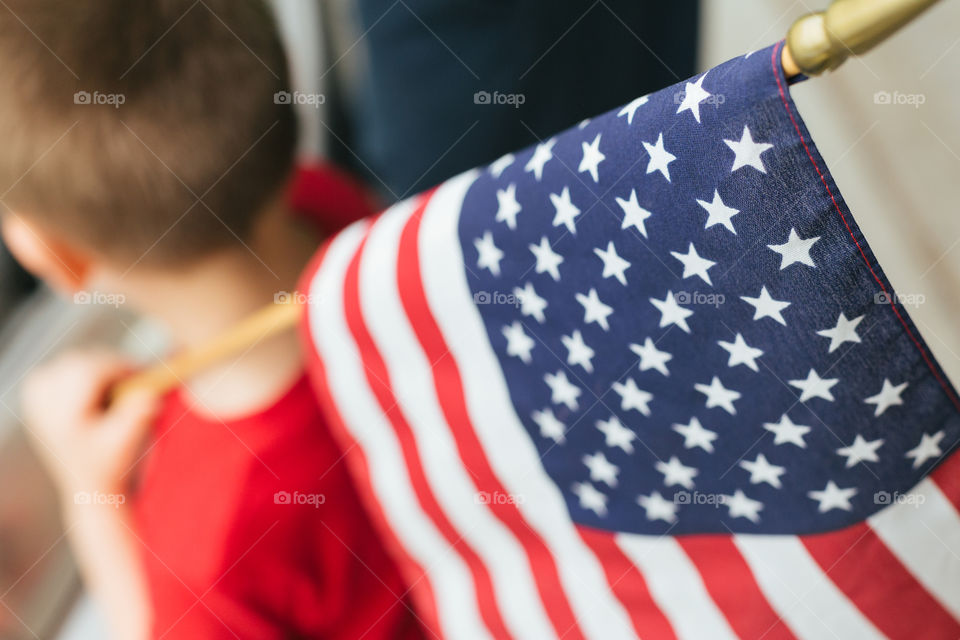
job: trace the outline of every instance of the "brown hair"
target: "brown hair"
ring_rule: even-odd
[[[81,2],[68,0],[6,0],[0,8],[0,201],[14,212],[110,259],[170,266],[229,246],[246,237],[266,203],[279,193],[292,167],[297,122],[290,103],[278,94],[287,90],[287,66],[280,38],[267,6],[256,0],[108,0]]]

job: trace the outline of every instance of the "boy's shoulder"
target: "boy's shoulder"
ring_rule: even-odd
[[[406,614],[396,614],[396,593],[404,593],[400,576],[375,533],[350,480],[342,453],[332,436],[305,374],[276,403],[256,413],[226,422],[196,414],[180,394],[169,395],[159,419],[153,447],[145,462],[136,507],[138,534],[150,552],[143,556],[156,617],[176,622],[188,611],[192,612],[176,625],[192,625],[191,618],[207,616],[206,609],[188,609],[195,601],[191,593],[210,593],[205,602],[231,602],[225,611],[215,610],[216,617],[236,616],[237,628],[255,628],[267,622],[247,618],[263,615],[290,619],[291,627],[309,635],[343,635],[361,620],[391,638],[399,628],[414,629]],[[366,603],[349,616],[339,611],[342,601],[360,598]],[[366,567],[373,567],[378,578],[374,581]],[[297,594],[297,606],[291,606],[290,594]]]
[[[268,407],[237,419],[223,420],[201,413],[182,393],[169,393],[155,423],[153,438],[142,464],[136,501],[139,526],[159,552],[170,554],[170,562],[187,564],[200,580],[230,558],[223,557],[232,541],[245,536],[269,516],[309,518],[312,513],[279,509],[298,495],[323,493],[324,487],[339,487],[347,482],[346,470],[335,468],[341,453],[324,421],[321,410],[305,373],[278,399]],[[331,469],[321,478],[317,470]]]
[[[330,164],[319,162],[301,162],[296,166],[287,196],[288,202],[293,209],[319,225],[324,232],[332,233],[357,220],[377,213],[377,203],[369,191],[349,174]]]

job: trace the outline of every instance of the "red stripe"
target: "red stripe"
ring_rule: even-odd
[[[624,606],[631,619],[632,624],[638,636],[646,640],[675,640],[677,636],[672,627],[653,599],[641,572],[615,542],[613,533],[593,529],[588,527],[578,526],[577,529],[581,537],[600,561],[613,593]]]
[[[386,516],[373,488],[368,464],[364,451],[348,429],[332,395],[325,366],[317,351],[310,330],[310,307],[303,315],[299,328],[303,345],[309,345],[306,350],[307,366],[311,374],[311,382],[332,432],[344,452],[345,462],[350,468],[357,490],[373,523],[399,567],[406,583],[420,621],[432,636],[438,638],[442,635],[433,587],[425,571],[408,552],[388,523]],[[299,291],[308,291],[314,276],[322,265],[330,244],[328,241],[313,259],[301,278]]]
[[[457,365],[430,310],[424,290],[417,245],[422,215],[434,192],[429,192],[423,199],[401,233],[397,280],[402,304],[420,344],[432,367],[434,382],[439,402],[465,468],[472,472],[477,489],[493,495],[508,495],[485,457],[483,447],[474,431],[465,401],[462,378]],[[514,501],[494,500],[489,506],[492,512],[512,533],[525,549],[531,570],[546,611],[557,634],[564,638],[583,638],[583,634],[563,590],[555,560],[540,536],[527,524]]]
[[[481,617],[494,638],[509,638],[510,634],[497,606],[493,583],[486,565],[471,546],[462,537],[447,517],[432,491],[421,461],[419,450],[412,431],[398,404],[389,382],[389,371],[364,321],[359,300],[359,264],[369,233],[369,229],[347,269],[344,281],[344,305],[347,324],[359,351],[368,384],[384,414],[390,421],[397,436],[411,483],[421,506],[450,545],[465,561],[473,577]]]
[[[677,536],[677,541],[697,568],[711,597],[739,637],[745,639],[769,640],[794,639],[794,635],[770,605],[756,581],[752,572],[729,535],[699,535],[695,536]]]
[[[826,574],[869,619],[886,635],[893,639],[934,638],[960,638],[960,625],[899,561],[867,524],[858,524],[834,532],[800,537],[801,541]]]
[[[950,385],[939,372],[919,340],[914,334],[900,312],[895,302],[894,297],[890,295],[884,283],[875,271],[863,248],[854,234],[827,181],[812,153],[790,108],[780,77],[781,70],[777,63],[777,57],[783,46],[782,42],[772,50],[771,60],[781,99],[789,117],[808,156],[824,187],[849,234],[853,240],[862,258],[870,273],[890,301],[889,305],[926,363],[931,372],[955,407],[960,411],[960,402]]]
[[[933,480],[944,495],[953,505],[956,510],[960,513],[960,452],[955,449],[946,453],[946,459],[933,470],[929,477]]]

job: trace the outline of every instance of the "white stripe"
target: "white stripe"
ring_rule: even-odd
[[[387,366],[389,381],[398,403],[414,434],[425,471],[434,495],[466,543],[476,551],[490,571],[498,606],[511,633],[518,638],[550,638],[556,635],[544,610],[536,588],[525,552],[514,537],[479,499],[478,491],[461,462],[454,440],[439,405],[433,381],[431,364],[425,356],[405,314],[397,288],[397,259],[400,234],[411,213],[409,208],[392,210],[378,220],[368,238],[360,266],[361,303],[364,319]]]
[[[468,411],[487,458],[498,478],[508,492],[521,498],[519,508],[527,524],[544,540],[558,566],[562,585],[584,633],[593,638],[627,638],[635,635],[627,613],[611,591],[599,562],[576,531],[560,491],[545,473],[537,450],[516,414],[504,379],[467,282],[458,232],[460,204],[475,175],[467,173],[449,181],[435,193],[424,214],[418,243],[425,290],[429,305],[462,374]]]
[[[312,298],[323,302],[311,307],[309,316],[311,336],[327,369],[327,380],[335,402],[346,425],[366,455],[374,493],[383,509],[388,523],[411,554],[426,571],[431,582],[444,635],[454,638],[486,638],[485,628],[481,622],[471,576],[458,554],[451,548],[422,511],[411,486],[398,443],[367,383],[360,357],[343,315],[343,282],[345,269],[365,231],[365,225],[356,223],[339,234],[328,249],[322,269],[310,285]]]
[[[894,504],[868,518],[868,523],[887,547],[932,595],[955,617],[960,619],[960,517],[949,500],[931,479],[922,480],[906,497],[904,501]]]
[[[840,640],[880,638],[884,637],[880,632],[835,585],[810,555],[798,538],[789,536],[735,535],[733,540],[749,566],[768,602],[798,637],[814,639],[835,638]]]
[[[680,638],[720,640],[737,637],[728,622],[708,593],[699,573],[689,558],[673,537],[665,536],[653,536],[621,533],[616,536],[616,542],[633,563],[639,567],[653,598]]]

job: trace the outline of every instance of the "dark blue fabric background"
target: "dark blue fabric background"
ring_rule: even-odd
[[[698,12],[696,0],[675,0],[669,4],[650,0],[607,0],[598,4],[576,0],[410,0],[356,0],[358,47],[365,61],[355,96],[346,91],[330,100],[333,158],[354,170],[391,201],[426,189],[456,174],[561,129],[637,95],[681,79],[695,70]],[[520,107],[474,103],[474,93],[480,91],[524,95]],[[332,81],[342,65],[335,65],[324,81]]]

